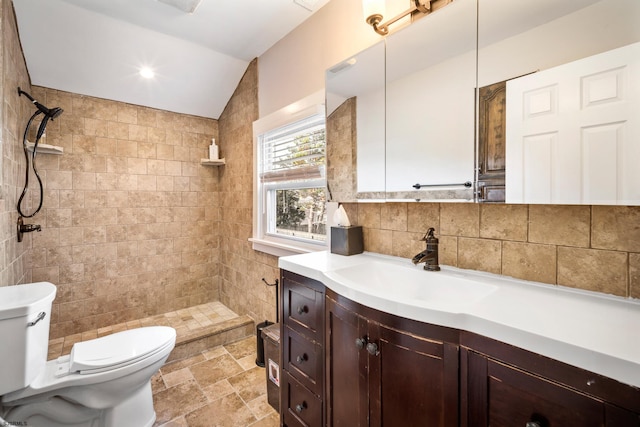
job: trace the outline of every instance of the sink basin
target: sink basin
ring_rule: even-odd
[[[342,268],[325,273],[327,277],[336,282],[365,293],[386,298],[386,299],[422,305],[436,306],[441,305],[451,308],[453,306],[464,306],[476,303],[497,290],[497,286],[472,279],[467,277],[463,274],[444,270],[437,272],[424,271],[422,266],[404,265],[391,262],[373,261]]]

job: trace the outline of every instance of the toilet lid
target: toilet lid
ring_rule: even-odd
[[[174,328],[162,326],[151,326],[123,331],[92,340],[74,344],[70,357],[70,372],[75,372],[100,369],[114,366],[132,363],[146,357],[169,344],[173,345],[176,335]]]

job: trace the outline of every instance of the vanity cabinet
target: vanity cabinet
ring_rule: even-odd
[[[456,331],[396,317],[359,305],[327,289],[326,306],[326,382],[327,427],[383,426],[458,426],[458,346],[445,341],[458,339]]]
[[[282,270],[281,275],[282,292],[281,341],[282,360],[281,391],[281,421],[285,427],[323,427],[324,407],[323,403],[324,387],[324,285],[311,279]]]
[[[640,427],[640,402],[638,390],[612,380],[512,346],[475,335],[462,333],[461,360],[461,426],[476,427],[486,426],[497,427],[517,426],[528,427],[551,427],[555,426],[572,427]]]
[[[281,269],[281,420],[283,427],[384,427],[409,426],[514,427],[640,427],[640,389],[529,351],[473,333],[408,319],[359,304],[326,288],[321,282]]]

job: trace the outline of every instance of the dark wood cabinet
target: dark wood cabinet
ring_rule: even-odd
[[[327,291],[326,305],[327,387],[327,425],[332,427],[385,426],[458,426],[458,356],[457,345],[434,338],[420,330],[424,324],[392,316],[367,308]],[[445,336],[451,332],[445,328]]]
[[[324,286],[319,282],[282,270],[281,274],[282,292],[281,360],[282,365],[281,398],[281,421],[283,426],[292,427],[320,427],[324,425],[324,407],[323,403],[324,391]]]
[[[499,82],[494,84],[480,88],[479,93],[478,162],[478,200],[482,202],[505,202],[506,142],[506,82]]]
[[[613,427],[640,427],[640,418],[636,412],[640,407],[640,394],[637,389],[563,363],[501,343],[471,334],[463,334],[461,354],[461,427],[509,427],[513,426],[534,427]],[[466,347],[467,338],[474,344],[473,348]]]
[[[391,427],[403,426],[520,427],[640,427],[640,389],[619,382],[514,346],[472,333],[411,320],[366,307],[328,289],[320,282],[282,270],[281,339],[281,425],[285,427]]]

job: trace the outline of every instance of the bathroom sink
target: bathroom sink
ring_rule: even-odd
[[[376,261],[372,261],[342,268],[325,273],[327,277],[336,282],[365,293],[386,298],[386,299],[413,304],[435,306],[445,306],[450,309],[456,306],[466,306],[478,302],[498,289],[495,285],[468,278],[464,274],[445,270],[437,272],[424,271],[421,265],[415,266],[411,264],[403,265],[392,262]]]

